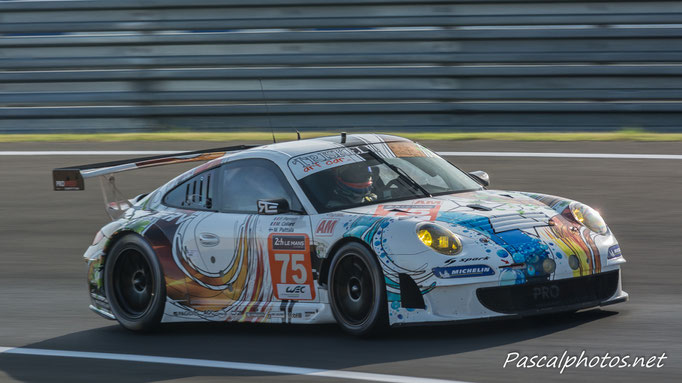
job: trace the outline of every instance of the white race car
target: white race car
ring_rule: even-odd
[[[553,196],[521,192],[486,190],[488,179],[484,172],[465,173],[420,144],[392,135],[344,135],[252,147],[233,147],[66,168],[54,169],[55,190],[82,190],[85,178],[101,176],[104,185],[114,185],[113,173],[151,166],[197,161],[207,162],[179,176],[154,191],[129,200],[107,203],[107,209],[114,221],[100,229],[86,253],[91,309],[131,330],[148,330],[163,322],[220,321],[295,323],[337,323],[347,332],[361,336],[391,326],[511,317],[584,309],[626,301],[628,296],[621,288],[620,265],[625,262],[616,240],[598,212],[581,203]]]

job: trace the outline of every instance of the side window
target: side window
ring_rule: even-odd
[[[211,170],[199,174],[182,183],[167,193],[163,201],[165,205],[179,208],[197,210],[210,210],[214,208],[213,203],[213,184],[215,181],[216,170]]]
[[[260,159],[247,159],[225,164],[222,168],[221,210],[225,212],[242,213],[257,213],[257,200],[285,198],[288,202],[291,210],[302,211],[302,207],[281,170],[271,161]]]

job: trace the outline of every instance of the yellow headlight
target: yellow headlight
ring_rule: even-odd
[[[462,251],[462,243],[457,236],[449,230],[439,225],[432,223],[422,223],[417,228],[417,235],[421,242],[439,253],[447,255],[455,255]]]
[[[418,231],[418,236],[421,241],[426,245],[430,247],[432,244],[432,237],[429,231],[425,229]]]

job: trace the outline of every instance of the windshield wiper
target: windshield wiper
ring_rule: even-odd
[[[407,174],[405,171],[398,167],[389,163],[384,159],[377,154],[372,151],[368,149],[367,152],[369,155],[380,163],[385,165],[398,174],[398,176],[406,182],[422,192],[426,197],[432,197],[431,193],[423,187]]]

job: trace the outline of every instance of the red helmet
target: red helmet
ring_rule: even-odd
[[[360,198],[370,194],[373,182],[372,179],[372,168],[364,164],[350,164],[338,168],[336,179],[337,189],[340,194],[353,198]]]

